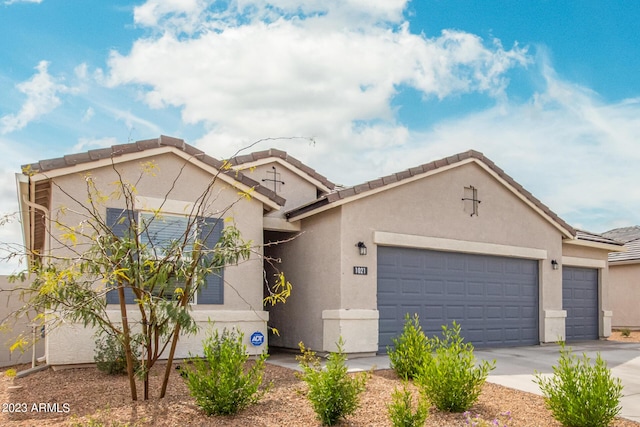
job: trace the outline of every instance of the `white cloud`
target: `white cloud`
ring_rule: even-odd
[[[106,137],[102,138],[79,138],[77,143],[72,150],[75,154],[75,152],[83,152],[92,149],[109,147],[121,143],[117,138],[113,137]]]
[[[478,91],[499,98],[505,86],[504,74],[508,69],[528,62],[525,50],[516,47],[506,50],[497,42],[486,44],[478,37],[464,32],[446,31],[434,39],[412,34],[402,16],[406,1],[326,1],[296,2],[290,0],[266,1],[231,2],[229,9],[214,10],[197,1],[183,3],[150,1],[135,10],[137,23],[155,27],[159,36],[137,40],[129,54],[111,53],[108,81],[111,85],[138,84],[143,88],[147,104],[153,108],[178,106],[186,123],[204,123],[211,133],[200,141],[217,153],[224,151],[227,155],[248,141],[266,136],[289,135],[305,135],[334,141],[336,145],[363,147],[370,140],[382,141],[391,138],[386,144],[399,144],[406,140],[406,129],[395,124],[395,112],[389,104],[400,85],[415,87],[427,97],[441,98]],[[188,36],[177,34],[173,18],[198,22],[192,28],[206,29]],[[268,16],[278,11],[278,18]]]
[[[70,87],[60,83],[60,79],[55,78],[48,73],[49,62],[45,61],[41,61],[36,68],[37,73],[30,79],[17,85],[17,89],[22,93],[26,95],[26,100],[17,114],[11,114],[0,117],[0,133],[5,134],[24,128],[27,124],[52,111],[60,105],[61,101],[59,95],[66,93],[77,93],[78,89]]]
[[[38,4],[42,2],[44,0],[5,0],[4,4],[9,5],[20,3],[34,3]]]
[[[211,2],[194,0],[186,2],[151,0],[136,9],[135,22],[154,31],[153,36],[136,41],[128,54],[112,52],[105,80],[111,86],[137,84],[150,108],[179,107],[186,124],[203,123],[208,132],[193,143],[217,157],[229,156],[242,147],[263,137],[298,136],[315,137],[315,146],[306,139],[271,140],[269,146],[281,147],[338,183],[353,184],[472,148],[483,152],[571,224],[601,231],[620,225],[640,223],[640,188],[633,185],[640,177],[637,168],[640,152],[635,138],[640,132],[640,98],[607,105],[592,91],[559,78],[543,54],[533,58],[519,45],[504,49],[499,40],[486,41],[473,34],[449,29],[432,38],[412,33],[403,16],[407,1],[323,0],[241,0],[228,2],[226,8],[212,7]],[[414,88],[426,98],[443,99],[476,92],[495,100],[494,107],[462,117],[450,118],[421,133],[398,123],[391,103],[400,86]],[[516,104],[505,95],[511,69],[526,68],[545,84],[532,98]]]
[[[82,122],[88,122],[94,117],[95,113],[94,109],[92,107],[88,107],[84,114],[82,118]]]

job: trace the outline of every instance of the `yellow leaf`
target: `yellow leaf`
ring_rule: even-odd
[[[252,194],[254,190],[254,188],[250,188],[249,190],[245,191],[241,191],[237,193],[240,196],[248,200],[251,200],[252,198]]]
[[[119,278],[123,279],[128,282],[129,282],[132,280],[124,273],[128,271],[129,270],[125,268],[121,268],[121,269],[116,270],[112,273]]]
[[[28,344],[28,342],[21,336],[19,336],[15,342],[11,345],[9,349],[11,353],[17,349],[22,353],[23,353],[25,348]]]

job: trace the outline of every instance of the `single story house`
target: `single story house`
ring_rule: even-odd
[[[89,172],[103,182],[113,182],[113,165],[131,175],[143,161],[154,160],[161,176],[139,187],[136,210],[160,209],[179,216],[219,171],[218,205],[211,207],[212,215],[237,197],[237,192],[252,189],[253,198],[237,201],[230,213],[245,237],[263,248],[264,261],[257,255],[249,262],[224,269],[223,300],[194,305],[194,312],[203,324],[210,317],[218,327],[236,325],[249,334],[255,330],[267,335],[266,321],[279,330],[279,335],[269,334],[269,346],[296,349],[300,340],[316,351],[332,351],[341,335],[347,352],[356,355],[382,353],[402,329],[405,313],[419,313],[423,328],[430,335],[440,332],[440,326],[456,320],[462,325],[464,337],[478,346],[512,346],[609,337],[612,319],[607,262],[608,253],[624,250],[619,242],[571,227],[480,152],[468,151],[348,188],[338,186],[283,151],[273,149],[237,156],[223,163],[173,137],[153,139],[40,162],[30,166],[35,175],[19,175],[18,184],[23,204],[23,222],[27,247],[45,251],[54,250],[46,236],[46,218],[72,203],[69,195],[84,192],[84,173]],[[73,324],[48,333],[46,351],[49,364],[80,363],[93,360],[92,332]],[[263,279],[271,280],[275,261],[294,287],[286,303],[262,309]],[[182,340],[178,357],[198,351],[201,335]],[[178,170],[184,169],[167,204],[159,203]],[[247,345],[251,351],[263,350]]]
[[[609,282],[611,307],[613,311],[612,327],[618,329],[626,328],[633,329],[640,329],[640,312],[638,308],[638,295],[640,283],[640,226],[630,226],[611,230],[602,234],[607,237],[624,243],[627,252],[613,252],[609,254]]]

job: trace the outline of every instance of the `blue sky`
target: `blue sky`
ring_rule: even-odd
[[[14,174],[25,163],[164,134],[179,137],[217,157],[224,157],[260,138],[302,136],[315,139],[283,140],[256,147],[262,149],[277,145],[338,183],[349,185],[469,149],[480,150],[571,225],[596,232],[640,223],[640,145],[640,38],[637,34],[640,3],[632,1],[525,1],[287,0],[208,1],[204,0],[152,0],[135,2],[83,0],[0,0],[0,150],[0,211],[16,211]],[[17,227],[6,227],[0,231],[0,241],[18,240]]]

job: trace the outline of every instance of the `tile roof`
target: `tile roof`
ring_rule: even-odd
[[[268,158],[278,158],[288,163],[302,171],[322,184],[331,190],[335,189],[337,185],[330,181],[324,176],[320,174],[316,171],[282,150],[272,148],[270,149],[251,153],[234,157],[228,160],[234,166],[238,166],[244,164],[249,163]]]
[[[608,258],[611,263],[626,261],[640,261],[640,226],[631,226],[627,227],[619,228],[607,231],[602,235],[615,239],[624,243],[624,247],[628,250],[626,252],[618,253],[614,252],[610,253]]]
[[[608,259],[610,263],[614,263],[624,261],[640,261],[640,239],[636,239],[628,242],[623,245],[628,250],[625,252],[613,252],[609,253]]]
[[[606,232],[602,233],[603,236],[620,241],[626,243],[632,240],[640,239],[640,226],[635,226],[625,227],[613,229]]]
[[[623,245],[623,243],[615,239],[606,236],[602,234],[598,234],[590,232],[583,230],[576,230],[576,239],[600,243],[621,246]]]
[[[348,188],[338,190],[328,194],[308,204],[292,210],[286,213],[287,218],[292,218],[358,194],[364,193],[397,182],[447,166],[456,164],[468,159],[475,159],[480,161],[523,196],[560,226],[566,230],[572,235],[576,236],[576,230],[563,220],[514,180],[508,174],[480,152],[474,150],[470,150],[465,152],[430,162]]]
[[[29,170],[35,172],[45,173],[54,170],[92,162],[97,160],[115,158],[128,154],[163,147],[175,147],[203,163],[213,167],[234,180],[254,189],[257,193],[261,194],[281,206],[285,204],[285,199],[252,179],[235,170],[225,170],[223,162],[206,154],[202,151],[188,144],[182,139],[162,135],[158,138],[143,140],[131,143],[115,145],[107,148],[97,149],[82,153],[67,155],[62,157],[43,160],[22,167],[23,171]]]

